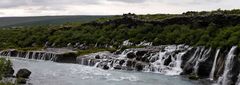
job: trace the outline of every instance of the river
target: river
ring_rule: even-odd
[[[189,80],[180,76],[170,76],[162,75],[155,73],[138,72],[128,71],[107,70],[103,70],[98,68],[86,66],[75,64],[71,64],[57,63],[49,61],[33,60],[25,59],[11,58],[11,60],[13,64],[14,69],[17,70],[21,68],[25,68],[29,69],[32,73],[28,82],[34,85],[196,85],[197,83]]]

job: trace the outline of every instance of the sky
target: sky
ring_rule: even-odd
[[[157,14],[161,13],[168,14],[177,14],[182,13],[188,11],[209,11],[219,9],[236,9],[240,8],[239,4],[240,0],[0,0],[0,17],[19,16],[44,16],[65,15],[119,15],[125,13],[130,13],[128,12],[139,14]]]

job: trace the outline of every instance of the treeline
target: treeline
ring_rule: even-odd
[[[235,45],[240,45],[240,16],[236,15],[226,14],[213,14],[215,13],[205,16],[198,15],[192,16],[184,16],[184,13],[182,16],[170,15],[154,15],[155,16],[162,20],[156,20],[156,18],[153,20],[150,19],[146,20],[143,18],[137,18],[140,17],[153,17],[153,15],[148,15],[143,16],[143,15],[128,14],[121,16],[113,17],[113,19],[101,19],[97,21],[87,23],[79,24],[52,25],[38,26],[28,27],[24,28],[4,29],[0,29],[0,46],[2,49],[7,48],[14,48],[37,47],[42,47],[46,46],[53,47],[64,47],[69,46],[84,45],[92,47],[96,46],[101,47],[112,46],[117,48],[121,45],[123,41],[128,40],[133,43],[137,44],[143,41],[153,42],[153,45],[178,44],[185,44],[195,46],[205,46],[217,48],[218,46],[223,48],[228,47]]]

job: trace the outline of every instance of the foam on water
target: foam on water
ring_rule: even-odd
[[[165,85],[196,85],[196,83],[180,77],[181,76],[167,76],[158,74],[148,73],[137,72],[121,71],[103,70],[98,68],[85,66],[76,64],[68,64],[56,63],[49,61],[43,61],[29,60],[25,59],[11,58],[13,65],[14,69],[17,70],[21,68],[26,68],[32,71],[29,82],[33,84],[34,85],[160,85],[158,84]]]

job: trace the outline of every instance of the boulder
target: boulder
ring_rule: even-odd
[[[17,72],[16,77],[19,78],[29,78],[30,74],[31,76],[31,71],[30,71],[27,69],[21,69]]]
[[[66,53],[57,55],[57,57],[56,62],[63,63],[76,63],[77,61],[76,62],[77,56],[77,54],[73,52],[69,52],[71,53]]]
[[[100,59],[101,58],[98,54],[97,56],[96,54],[95,59]]]
[[[142,71],[144,66],[140,63],[136,63],[136,65],[135,69],[138,71]]]
[[[131,52],[127,54],[127,58],[132,59],[136,57],[135,53]]]
[[[122,67],[119,65],[117,65],[113,68],[116,69],[121,70]]]
[[[125,60],[120,60],[119,65],[123,65],[125,62]]]
[[[142,56],[148,52],[149,51],[137,51],[136,54],[138,56]]]
[[[104,70],[108,70],[109,68],[109,66],[105,65],[103,67]]]

